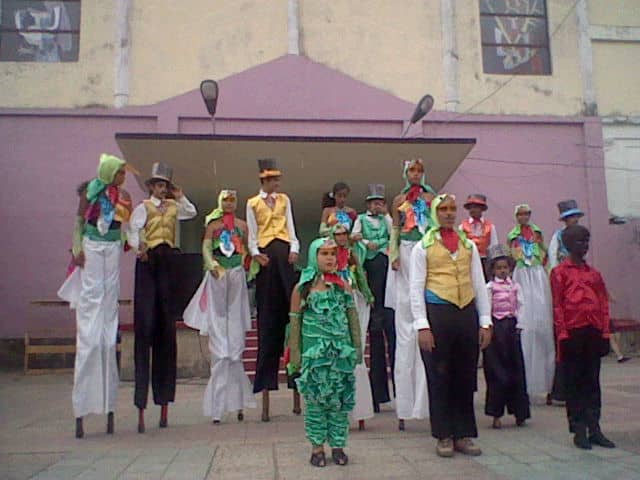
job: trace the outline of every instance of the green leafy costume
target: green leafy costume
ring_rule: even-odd
[[[302,299],[299,314],[292,313],[289,343],[291,351],[290,372],[300,369],[301,375],[296,381],[299,391],[305,398],[305,429],[308,440],[314,445],[322,445],[327,441],[332,448],[341,448],[345,446],[349,427],[348,415],[355,405],[355,384],[354,369],[362,357],[359,322],[351,293],[335,283],[330,282],[318,269],[317,258],[318,250],[327,242],[326,238],[314,240],[309,249],[308,266],[302,272],[298,288],[301,293],[308,289],[319,277],[324,279],[327,289],[323,291],[309,291],[307,297]]]

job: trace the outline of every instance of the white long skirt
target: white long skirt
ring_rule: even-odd
[[[371,418],[374,416],[372,395],[370,381],[364,358],[364,350],[366,343],[366,336],[369,322],[370,312],[370,308],[361,292],[354,290],[354,300],[360,323],[361,344],[363,349],[363,360],[360,364],[356,365],[354,373],[355,377],[355,405],[350,415],[353,420],[363,420]]]
[[[82,272],[77,274],[81,280],[81,288],[76,308],[76,327],[77,333],[73,391],[72,396],[73,411],[76,418],[85,416],[90,413],[103,414],[114,412],[116,407],[119,379],[116,358],[116,341],[118,326],[119,267],[121,251],[121,242],[94,241],[84,237],[83,246],[85,262]]]
[[[399,247],[400,261],[399,270],[392,273],[393,278],[391,284],[394,293],[389,297],[395,301],[395,316],[396,346],[394,372],[396,391],[396,411],[398,419],[420,419],[427,418],[429,410],[426,375],[419,348],[417,334],[413,326],[413,318],[410,307],[409,276],[410,257],[412,249],[416,242],[402,240]],[[385,302],[385,306],[390,307],[390,303]],[[390,286],[388,282],[388,292]]]
[[[517,322],[522,326],[521,338],[527,387],[527,392],[533,401],[536,396],[546,395],[551,392],[555,366],[555,349],[553,327],[552,300],[550,285],[545,269],[541,266],[527,267],[517,266],[514,271],[513,278],[520,286],[523,294],[524,305]]]
[[[256,405],[250,382],[243,367],[242,356],[245,346],[245,335],[251,324],[248,296],[245,274],[242,266],[227,271],[223,277],[216,279],[207,271],[197,291],[184,312],[183,319],[188,326],[200,330],[200,334],[209,336],[209,348],[211,356],[211,373],[205,392],[203,402],[203,413],[215,420],[221,420],[225,412],[233,412],[246,408],[252,408]]]

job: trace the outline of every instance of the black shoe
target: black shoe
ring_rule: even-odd
[[[326,460],[324,451],[321,452],[313,453],[312,454],[310,460],[310,464],[316,467],[325,467],[326,465]]]
[[[109,411],[107,419],[107,426],[106,433],[109,434],[113,434],[114,432],[114,413]]]
[[[588,439],[589,442],[594,445],[598,445],[605,448],[615,448],[615,444],[604,436],[599,430],[598,432],[591,434]]]
[[[84,434],[83,425],[83,421],[82,417],[78,417],[80,418],[76,418],[76,424],[75,437],[78,438],[83,438]]]
[[[621,356],[623,357],[619,357],[617,360],[618,363],[623,363],[629,361],[630,359],[629,357]]]
[[[586,434],[582,433],[581,434],[577,433],[576,433],[573,440],[574,445],[579,448],[583,449],[588,450],[592,449],[592,446],[589,440],[587,439]]]
[[[343,452],[345,451],[341,448],[333,448],[332,451],[332,458],[335,464],[338,465],[343,466],[347,465],[348,461],[348,456]]]

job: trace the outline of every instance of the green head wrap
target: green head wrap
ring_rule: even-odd
[[[423,170],[423,174],[420,181],[420,185],[424,191],[436,195],[436,193],[430,185],[426,184],[426,170],[424,166],[423,160],[420,158],[405,161],[403,168],[403,178],[405,181],[405,186],[402,192],[407,193],[411,187],[408,177],[408,170],[413,167],[417,165],[421,166]]]
[[[323,237],[315,239],[310,245],[308,252],[308,260],[307,267],[302,270],[299,283],[299,288],[302,288],[305,284],[313,281],[320,272],[317,260],[318,250],[323,247],[337,248],[335,241],[330,238]]]
[[[100,156],[99,165],[97,171],[97,177],[90,181],[87,187],[87,198],[91,203],[114,181],[116,173],[127,163],[125,161],[115,156],[104,153]]]
[[[425,249],[433,245],[441,228],[438,220],[437,211],[440,204],[447,199],[451,198],[455,200],[455,196],[448,194],[442,194],[436,196],[432,201],[430,210],[431,226],[422,238],[422,244]],[[472,248],[472,243],[460,229],[456,228],[454,230],[458,235],[465,248],[470,249]]]
[[[235,198],[236,196],[236,190],[231,190],[226,189],[220,191],[217,201],[217,207],[210,212],[205,218],[205,226],[207,226],[210,222],[218,219],[222,217],[224,213],[222,206],[223,200],[232,196]]]

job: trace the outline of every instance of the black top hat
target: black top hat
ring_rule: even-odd
[[[385,184],[369,184],[368,187],[369,193],[366,198],[366,202],[367,201],[378,199],[385,200]]]
[[[465,209],[469,209],[473,205],[477,205],[481,206],[484,211],[488,209],[486,196],[483,194],[476,193],[474,194],[470,194],[467,199],[464,205],[463,205]]]
[[[172,183],[172,178],[173,172],[171,167],[166,164],[162,162],[155,162],[152,166],[152,170],[150,178],[147,179],[145,183],[148,184],[152,183],[155,181],[163,181],[167,182],[171,187]]]
[[[573,199],[562,201],[558,203],[558,207],[560,215],[560,220],[563,220],[571,216],[577,216],[581,217],[585,215],[578,207],[577,201]]]
[[[262,179],[264,178],[281,176],[282,174],[280,170],[278,170],[275,159],[271,158],[265,158],[263,159],[259,159],[257,160],[260,173],[260,178]]]

